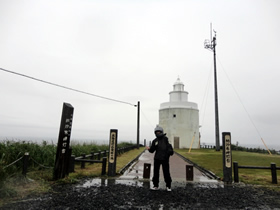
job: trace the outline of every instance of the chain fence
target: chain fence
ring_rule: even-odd
[[[17,160],[13,162],[8,165],[3,167],[3,169],[5,169],[13,165],[23,158],[25,156],[20,157],[18,160]]]
[[[32,161],[33,159],[33,163],[34,162],[40,166],[44,168],[49,169],[54,168],[52,167],[48,167],[43,165],[39,163],[31,157],[30,158]]]
[[[3,169],[5,169],[15,164],[19,161],[23,159],[24,156],[21,157],[8,165],[4,166]],[[38,165],[44,168],[49,169],[54,168],[52,167],[48,167],[43,165],[39,163],[34,159],[31,157],[30,158],[31,160]]]

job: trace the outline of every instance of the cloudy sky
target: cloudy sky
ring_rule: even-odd
[[[189,94],[189,101],[197,103],[200,111],[201,143],[215,143],[213,53],[204,48],[204,41],[210,38],[210,22],[217,33],[217,56],[220,132],[231,132],[233,143],[246,144],[262,144],[262,137],[268,146],[279,145],[280,105],[279,93],[280,87],[280,40],[280,0],[200,0],[136,0],[103,1],[99,0],[50,0],[46,1],[30,0],[0,0],[0,68],[12,71],[46,81],[125,102],[120,103],[71,91],[0,70],[0,139],[41,140],[52,140],[57,142],[63,102],[71,103],[74,109],[72,140],[108,140],[110,129],[119,129],[119,140],[136,141],[137,108],[132,105],[141,102],[141,117],[140,140],[154,138],[153,130],[158,121],[158,111],[161,103],[169,101],[169,92],[173,90],[173,85],[179,76]]]

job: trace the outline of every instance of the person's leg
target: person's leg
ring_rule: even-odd
[[[163,161],[162,164],[163,171],[165,183],[166,183],[166,187],[171,188],[171,184],[172,180],[170,175],[169,162],[170,161]]]
[[[154,172],[153,179],[152,179],[154,187],[158,187],[159,185],[159,176],[160,162],[158,160],[154,160]]]

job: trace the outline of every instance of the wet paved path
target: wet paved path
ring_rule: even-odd
[[[148,163],[151,164],[150,179],[151,180],[153,176],[153,165],[154,153],[151,153],[146,150],[142,154],[139,158],[139,160],[123,174],[120,178],[121,179],[136,179],[140,180],[143,179],[144,167],[144,163]],[[190,165],[189,163],[184,160],[179,156],[175,153],[174,154],[174,155],[170,157],[170,173],[173,181],[180,182],[186,182],[186,165]],[[195,168],[193,168],[193,182],[218,182],[215,180],[209,179],[209,178],[202,173],[202,172]],[[163,179],[162,166],[160,169],[160,182],[162,182],[165,180]]]

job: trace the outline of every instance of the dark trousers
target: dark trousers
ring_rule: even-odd
[[[156,160],[155,158],[154,163],[154,175],[152,180],[155,187],[158,187],[159,185],[159,175],[160,165],[162,165],[163,172],[164,176],[165,184],[166,182],[166,187],[169,187],[170,189],[171,185],[172,179],[171,179],[169,167],[169,161],[167,160]]]

